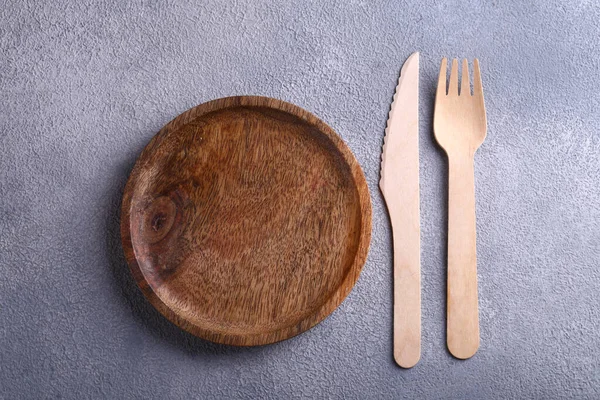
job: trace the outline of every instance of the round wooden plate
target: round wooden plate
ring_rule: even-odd
[[[182,114],[166,125],[151,141],[140,155],[126,185],[122,206],[121,230],[123,247],[133,276],[149,301],[168,319],[186,331],[214,342],[245,346],[266,344],[290,338],[316,325],[332,312],[349,293],[357,280],[367,255],[371,232],[371,207],[368,189],[362,170],[348,148],[332,129],[312,114],[292,104],[270,98],[249,96],[225,98],[202,104]]]

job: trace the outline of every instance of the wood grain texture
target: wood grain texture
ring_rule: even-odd
[[[351,291],[366,259],[371,236],[371,207],[368,189],[361,169],[349,149],[332,129],[309,112],[286,102],[263,97],[244,96],[221,99],[202,104],[180,115],[168,124],[153,138],[140,155],[124,190],[121,215],[122,244],[132,273],[145,296],[165,317],[190,333],[214,342],[244,346],[267,344],[289,338],[312,327],[331,313]]]
[[[411,368],[419,361],[421,353],[421,289],[420,256],[420,215],[419,174],[419,129],[418,125],[419,53],[413,53],[403,66],[389,115],[382,155],[382,165],[380,187],[385,199],[392,226],[394,257],[394,358],[397,364],[404,368]]]
[[[459,95],[458,61],[453,59],[447,94],[446,89],[447,59],[443,58],[441,66],[437,91],[434,118],[434,130],[437,141],[446,152],[449,160],[449,203],[448,226],[448,282],[447,305],[447,343],[449,351],[456,357],[463,359],[473,357],[479,346],[479,329],[477,275],[475,201],[474,168],[474,153],[484,141],[487,129],[486,115],[478,60],[474,59],[473,94],[471,94],[467,59],[463,60],[461,88]]]

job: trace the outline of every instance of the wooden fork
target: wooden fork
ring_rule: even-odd
[[[448,258],[447,319],[447,345],[450,352],[457,358],[464,359],[472,357],[479,347],[479,333],[476,244],[475,194],[474,189],[474,154],[486,137],[486,116],[480,72],[478,59],[473,60],[473,95],[470,90],[468,63],[463,59],[460,95],[458,81],[458,61],[453,59],[447,93],[446,88],[447,59],[443,58],[441,65],[436,96],[434,118],[434,131],[437,142],[447,153],[449,164]]]

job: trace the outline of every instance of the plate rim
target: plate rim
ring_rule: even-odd
[[[222,344],[238,346],[253,346],[270,344],[291,338],[312,328],[324,320],[338,308],[354,287],[366,262],[371,240],[372,209],[369,190],[363,171],[351,150],[336,132],[327,124],[310,112],[296,105],[274,98],[259,96],[232,96],[209,101],[198,105],[180,114],[168,123],[155,134],[136,159],[123,191],[120,224],[121,242],[130,271],[137,285],[149,302],[166,318],[180,328],[203,339]],[[289,325],[274,331],[263,333],[240,334],[230,333],[225,334],[212,331],[192,323],[179,315],[160,299],[148,283],[138,264],[131,241],[130,216],[132,196],[142,163],[161,141],[169,134],[195,119],[212,112],[234,107],[265,107],[288,113],[316,127],[319,132],[326,135],[333,143],[350,169],[354,184],[357,189],[361,215],[360,222],[361,231],[358,246],[354,260],[346,275],[338,287],[324,303],[313,313],[305,317],[294,325]]]

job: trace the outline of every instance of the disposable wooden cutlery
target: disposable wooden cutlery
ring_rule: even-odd
[[[419,184],[418,113],[419,53],[413,53],[403,65],[388,119],[382,155],[380,187],[385,199],[391,220],[393,235],[394,265],[394,357],[398,365],[405,368],[413,367],[420,358],[421,336],[420,258]]]
[[[450,352],[457,358],[466,359],[474,355],[479,346],[479,328],[477,278],[475,198],[474,173],[474,154],[486,137],[486,116],[479,64],[476,58],[473,64],[473,91],[471,95],[467,59],[463,60],[460,92],[459,93],[458,62],[455,58],[452,63],[448,88],[446,92],[447,59],[443,58],[441,65],[436,96],[434,118],[434,132],[437,141],[447,154],[449,163],[448,259],[447,316],[447,345]]]

